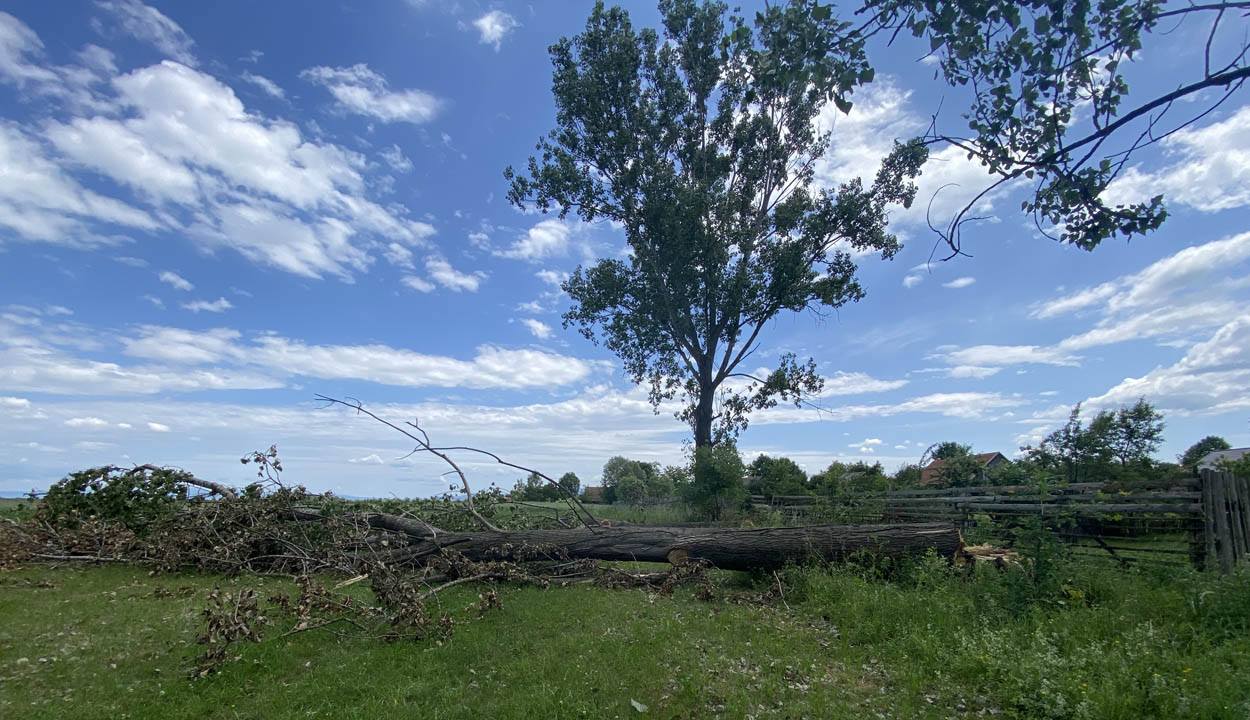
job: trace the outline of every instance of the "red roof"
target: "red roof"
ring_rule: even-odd
[[[939,479],[938,472],[946,464],[944,459],[938,459],[930,462],[921,472],[920,484],[926,484]],[[979,465],[987,466],[998,457],[1006,460],[1005,456],[998,452],[972,454],[971,456]]]

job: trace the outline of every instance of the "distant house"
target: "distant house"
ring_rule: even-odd
[[[1241,459],[1250,453],[1250,448],[1240,448],[1234,449],[1214,451],[1206,453],[1196,466],[1200,470],[1206,469],[1211,470],[1217,470],[1222,461],[1236,461]]]
[[[605,488],[601,486],[587,486],[582,489],[581,501],[585,503],[605,503]]]
[[[1007,463],[1009,460],[1000,452],[979,453],[971,456],[982,468],[979,474],[979,480],[984,478],[984,470]],[[940,471],[947,463],[942,458],[931,462],[921,470],[920,484],[924,485],[941,481]]]

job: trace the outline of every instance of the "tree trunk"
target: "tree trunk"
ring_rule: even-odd
[[[700,377],[699,391],[700,395],[695,410],[694,423],[695,448],[712,446],[712,426],[714,418],[714,409],[715,389],[709,376],[706,381]]]
[[[651,526],[584,528],[565,530],[529,530],[498,533],[434,531],[422,522],[390,515],[374,514],[366,517],[371,526],[409,534],[412,546],[401,554],[408,560],[435,553],[441,548],[453,548],[472,560],[501,559],[521,559],[532,556],[533,546],[556,546],[572,557],[621,561],[680,562],[703,559],[718,568],[732,570],[773,569],[790,562],[801,562],[812,559],[841,560],[863,552],[879,557],[917,556],[933,548],[940,556],[953,559],[964,545],[956,527],[943,523],[736,529]]]

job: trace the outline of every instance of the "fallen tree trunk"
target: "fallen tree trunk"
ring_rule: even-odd
[[[572,558],[679,563],[692,560],[703,560],[718,568],[733,570],[769,569],[814,559],[835,560],[847,559],[861,552],[880,557],[918,556],[932,549],[939,555],[953,560],[964,546],[955,526],[943,523],[731,529],[652,526],[581,528],[562,530],[525,530],[506,532],[444,532],[419,521],[391,515],[371,514],[366,517],[372,527],[408,534],[412,546],[396,553],[396,560],[411,560],[437,553],[442,548],[454,549],[471,560],[522,559],[536,547],[553,546]]]

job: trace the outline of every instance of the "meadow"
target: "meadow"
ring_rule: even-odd
[[[1027,567],[953,567],[933,556],[889,567],[869,563],[792,567],[774,575],[715,572],[716,590],[710,600],[682,587],[670,595],[581,585],[549,588],[498,586],[502,609],[480,610],[481,585],[455,587],[433,600],[456,621],[447,640],[385,642],[342,637],[329,630],[295,632],[280,620],[268,628],[263,642],[232,644],[233,661],[208,678],[188,679],[208,591],[254,587],[261,596],[295,593],[288,578],[193,573],[159,574],[131,566],[24,566],[0,574],[0,716],[30,718],[143,718],[614,717],[1137,718],[1244,718],[1250,715],[1250,572],[1220,576],[1181,568],[1120,569],[1109,562],[1056,555],[1041,576]]]

